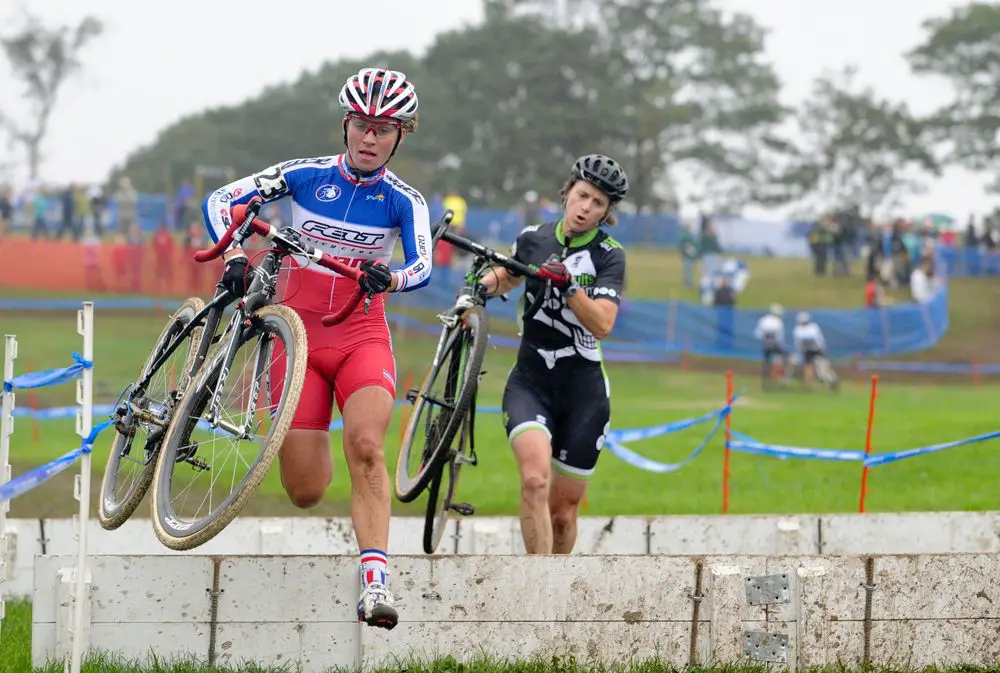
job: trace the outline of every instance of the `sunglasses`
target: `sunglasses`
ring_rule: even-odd
[[[400,123],[393,121],[376,121],[365,119],[358,117],[351,117],[348,122],[350,127],[365,136],[370,130],[379,138],[386,138],[391,136],[398,130],[402,128]]]

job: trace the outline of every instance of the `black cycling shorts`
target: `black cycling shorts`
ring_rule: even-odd
[[[602,368],[598,366],[558,366],[553,370],[540,371],[518,364],[512,370],[508,378],[503,398],[503,419],[509,442],[526,429],[541,429],[548,435],[552,446],[552,463],[557,472],[577,479],[587,479],[593,474],[610,425],[610,388]]]
[[[765,345],[763,352],[763,359],[766,364],[771,364],[776,357],[785,358],[788,354],[786,350],[779,344],[775,344],[773,345]]]
[[[812,364],[818,358],[823,356],[824,354],[822,350],[814,349],[806,349],[803,354],[803,360],[805,364]]]

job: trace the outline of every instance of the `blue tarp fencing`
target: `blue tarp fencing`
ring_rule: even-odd
[[[756,324],[765,311],[727,307],[710,307],[692,303],[637,300],[624,300],[614,330],[615,339],[607,341],[605,346],[652,354],[687,352],[699,355],[758,360],[761,354],[761,344],[753,335]],[[861,356],[873,357],[904,353],[929,348],[939,340],[948,328],[948,291],[946,287],[927,304],[901,304],[876,309],[832,310],[807,309],[822,329],[832,358]],[[453,303],[461,280],[461,272],[454,269],[440,269],[435,271],[428,287],[418,291],[393,295],[390,304],[405,306],[439,311]],[[509,302],[491,300],[489,310],[495,317],[514,320],[517,300],[524,289],[519,288],[511,293]],[[790,344],[796,307],[786,307],[786,343]]]

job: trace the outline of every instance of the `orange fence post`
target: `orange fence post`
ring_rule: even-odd
[[[865,455],[866,461],[871,452],[872,447],[871,443],[877,393],[878,375],[876,374],[871,377],[870,401],[865,448]],[[868,467],[866,463],[863,468],[861,481],[859,507],[859,513],[865,513],[865,502],[867,491],[867,485]]]
[[[722,501],[722,512],[727,514],[729,506],[730,449],[731,431],[731,418],[732,412],[731,408],[733,401],[733,370],[727,370],[726,375],[726,401],[727,411],[725,419],[725,427],[724,436],[725,440],[723,468]]]

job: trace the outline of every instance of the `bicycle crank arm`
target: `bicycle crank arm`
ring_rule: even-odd
[[[454,458],[455,462],[459,464],[475,466],[478,465],[478,461],[475,455],[469,456],[462,454],[456,454]]]

